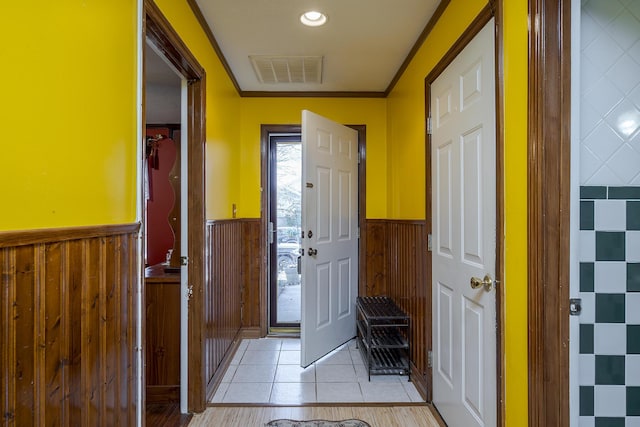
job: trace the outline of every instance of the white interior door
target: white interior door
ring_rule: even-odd
[[[357,283],[358,275],[358,135],[356,131],[305,110],[302,114],[302,228],[304,236],[302,243],[304,254],[302,261],[301,365],[305,367],[355,336],[356,332],[355,305],[358,289]]]
[[[493,280],[475,289],[470,286],[471,278],[495,277],[496,198],[495,169],[495,88],[494,61],[494,23],[492,19],[447,68],[431,86],[432,140],[431,156],[432,166],[433,269],[432,278],[433,306],[433,402],[449,426],[496,426],[496,313]]]

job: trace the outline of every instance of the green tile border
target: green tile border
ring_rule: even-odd
[[[595,427],[625,427],[625,417],[595,417]]]
[[[579,354],[594,354],[594,324],[590,323],[585,324],[579,324]]]
[[[640,387],[636,386],[626,386],[626,416],[640,416]]]
[[[607,186],[580,186],[580,199],[607,199]]]
[[[595,355],[595,385],[625,385],[625,355]]]
[[[580,201],[580,221],[579,230],[594,230],[594,214],[595,208],[593,200],[588,200],[586,201]]]
[[[626,259],[625,255],[626,245],[625,239],[627,234],[623,231],[596,231],[596,261],[625,261]]]
[[[640,263],[627,263],[627,278],[626,276],[627,281],[626,292],[640,292]]]
[[[579,269],[579,284],[580,292],[594,292],[594,262],[581,262]]]
[[[625,293],[596,293],[595,315],[596,323],[626,323],[625,310]]]
[[[608,187],[608,199],[640,199],[640,186],[627,186],[623,187]]]
[[[594,416],[594,386],[579,386],[579,416]]]
[[[626,230],[640,230],[640,201],[626,201]]]
[[[626,325],[627,332],[626,330],[627,339],[626,354],[640,354],[640,325],[631,324]]]

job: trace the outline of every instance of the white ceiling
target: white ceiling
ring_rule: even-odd
[[[165,59],[159,56],[155,49],[151,44],[147,43],[144,56],[145,62],[145,79],[147,84],[151,83],[157,85],[180,86],[180,78],[177,73],[170,67]]]
[[[181,80],[177,73],[162,59],[148,43],[145,52],[145,71],[146,97],[145,108],[146,122],[150,124],[171,124],[180,123],[181,117],[180,113],[181,91]]]
[[[242,92],[262,91],[383,92],[387,89],[423,31],[438,5],[439,0],[195,0],[239,87]],[[249,59],[250,55],[299,56],[323,56],[322,83],[259,83]],[[329,17],[325,26],[313,28],[302,25],[299,20],[300,14],[310,10],[321,11]]]

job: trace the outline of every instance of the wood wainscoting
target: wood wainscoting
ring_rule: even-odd
[[[242,332],[259,330],[262,326],[261,317],[266,309],[266,302],[261,300],[261,288],[264,284],[265,274],[263,261],[261,219],[235,219],[207,222],[208,267],[205,293],[206,343],[205,349],[207,392],[209,397],[220,380],[228,358]],[[431,296],[427,282],[426,249],[426,221],[386,220],[366,220],[364,230],[361,234],[360,295],[365,296],[385,295],[391,297],[411,316],[412,328],[412,348],[411,353],[412,379],[423,397],[427,398],[427,380],[430,376],[427,360],[427,353],[431,348],[431,331],[428,327],[431,310]]]
[[[412,379],[424,398],[431,399],[427,394],[427,380],[430,376],[427,357],[427,353],[431,348],[431,331],[428,327],[431,313],[431,295],[427,280],[426,254],[427,254],[426,221],[388,220],[369,219],[365,223],[361,253],[364,258],[360,273],[360,296],[377,296],[384,295],[393,299],[411,317],[411,353]]]
[[[146,404],[148,409],[149,404],[179,402],[180,396],[181,308],[181,272],[165,271],[165,264],[158,264],[146,268],[144,277],[145,289],[145,375]]]
[[[2,291],[0,295],[0,318],[2,342],[0,364],[1,370],[0,397],[3,425],[11,426],[98,425],[136,425],[136,380],[135,327],[136,317],[135,290],[138,279],[139,224],[61,229],[0,232],[0,264]]]
[[[242,328],[256,328],[260,326],[260,282],[261,278],[260,219],[232,219],[234,220],[207,221],[207,267],[204,294],[205,316],[205,376],[207,383],[207,396],[212,396],[226,366],[225,362],[238,339]]]
[[[254,331],[253,335],[261,335],[260,331],[261,325],[261,305],[267,301],[261,302],[261,292],[260,286],[266,278],[266,271],[262,260],[266,258],[263,254],[261,223],[261,219],[245,219],[240,221],[242,222],[242,258],[243,264],[242,275],[242,329]]]

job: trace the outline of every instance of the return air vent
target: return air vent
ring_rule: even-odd
[[[261,83],[275,84],[282,83],[322,83],[322,56],[276,56],[255,55],[249,56],[258,80]]]

